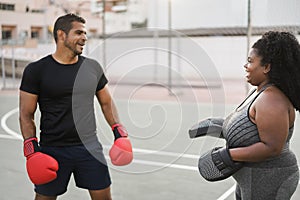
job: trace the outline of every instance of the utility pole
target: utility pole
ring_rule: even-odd
[[[248,0],[247,11],[248,11],[247,14],[247,45],[246,60],[248,57],[248,53],[250,49],[251,38],[252,32],[251,16],[251,0]],[[246,82],[245,84],[246,94],[248,94],[249,88],[249,84]]]
[[[168,0],[168,68],[169,66],[168,75],[168,80],[169,94],[173,93],[172,92],[172,53],[171,55],[172,51],[172,10],[171,1],[173,0]]]
[[[105,42],[106,38],[106,21],[105,16],[106,10],[105,12],[106,4],[106,0],[102,0],[103,11],[102,12],[102,32],[103,44],[102,48],[103,47],[102,49],[103,53],[102,51],[103,59],[102,57],[103,61],[103,67],[105,72],[106,70],[106,40]]]

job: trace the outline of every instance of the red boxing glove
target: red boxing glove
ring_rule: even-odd
[[[111,159],[112,164],[116,165],[117,166],[121,166],[129,164],[133,159],[132,146],[129,139],[128,138],[128,134],[126,130],[123,126],[119,124],[116,124],[112,126],[112,128],[114,135],[115,139],[114,143],[109,152],[109,155]]]
[[[27,159],[26,166],[28,175],[30,179],[34,184],[38,185],[47,183],[53,180],[57,177],[56,171],[58,170],[58,162],[52,157],[46,154],[40,152],[36,136],[31,138],[29,138],[24,141],[24,155]]]

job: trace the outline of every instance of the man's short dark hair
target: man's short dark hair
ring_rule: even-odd
[[[72,28],[72,22],[79,22],[85,24],[86,20],[81,17],[75,14],[71,13],[68,14],[64,15],[59,17],[56,21],[54,25],[53,33],[55,41],[56,43],[57,41],[57,31],[60,30],[64,31],[67,35]]]

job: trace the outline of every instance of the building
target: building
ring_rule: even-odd
[[[33,39],[42,42],[52,41],[52,37],[53,23],[58,16],[71,12],[76,13],[87,19],[86,27],[87,27],[89,37],[98,37],[102,35],[103,31],[103,2],[98,0],[0,0],[0,19],[1,39],[4,44],[12,40],[20,44]],[[143,9],[139,8],[144,4],[140,4],[137,0],[105,0],[105,34],[111,34],[117,32],[131,30],[132,26],[137,26],[146,22],[146,14]],[[134,15],[143,15],[142,20]]]
[[[22,42],[28,39],[35,39],[39,41],[48,41],[49,38],[51,38],[51,33],[54,20],[60,15],[69,12],[76,10],[76,8],[81,5],[77,3],[76,7],[71,7],[69,2],[63,1],[33,0],[5,0],[0,2],[0,11],[1,37],[4,44],[8,40],[14,40],[20,42]],[[97,30],[97,26],[89,26],[88,29]]]

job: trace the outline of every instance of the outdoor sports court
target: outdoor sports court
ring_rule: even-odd
[[[119,111],[120,118],[127,128],[130,135],[134,150],[134,162],[126,167],[113,167],[108,159],[112,181],[112,196],[114,200],[175,200],[226,200],[234,200],[234,182],[232,178],[214,183],[205,181],[200,175],[197,168],[198,159],[200,154],[213,147],[223,145],[223,140],[207,137],[190,140],[187,130],[200,119],[224,112],[226,115],[244,98],[244,81],[224,81],[220,88],[200,88],[196,89],[186,88],[175,90],[172,96],[164,87],[146,86],[140,87],[132,86],[121,86],[111,85],[111,91]],[[0,174],[1,178],[0,185],[1,200],[30,200],[34,197],[33,187],[27,176],[22,149],[22,140],[20,135],[18,120],[18,90],[0,90],[0,114],[1,120],[0,137],[1,153]],[[105,156],[107,155],[113,139],[110,129],[103,120],[100,110],[96,109],[98,116],[99,137],[104,147]],[[88,192],[74,186],[72,178],[67,192],[58,199],[62,200],[89,199]],[[298,116],[291,147],[300,160],[300,122]],[[214,90],[222,90],[225,94],[225,104],[215,105],[208,98]],[[293,196],[293,200],[300,199],[300,190],[298,189]],[[197,103],[192,99],[198,99]]]

